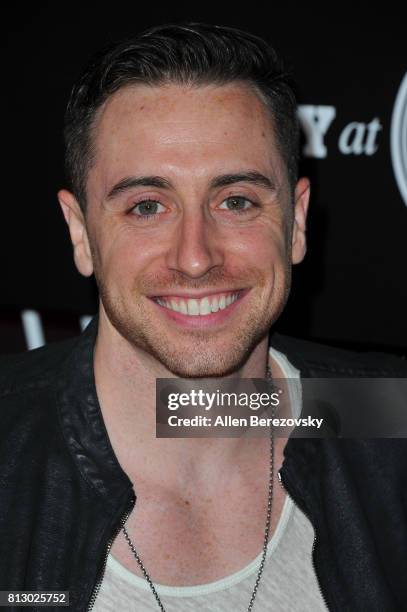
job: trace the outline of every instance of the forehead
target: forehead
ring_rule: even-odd
[[[187,86],[172,84],[152,87],[143,85],[127,86],[111,96],[100,110],[94,128],[95,161],[89,175],[88,187],[102,192],[108,190],[112,183],[128,175],[144,173],[168,176],[175,181],[192,176],[197,180],[206,181],[216,174],[249,168],[273,175],[275,179],[282,181],[283,169],[277,149],[271,113],[257,94],[248,85],[236,83],[228,85]]]

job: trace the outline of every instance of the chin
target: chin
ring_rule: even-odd
[[[214,356],[206,359],[196,359],[186,360],[181,355],[178,360],[175,355],[168,359],[162,355],[156,355],[156,359],[160,361],[164,367],[177,377],[186,378],[219,378],[233,373],[243,366],[247,358],[246,356],[227,360],[219,359],[219,355]]]
[[[237,334],[232,338],[224,338],[212,339],[195,337],[183,342],[178,338],[173,341],[163,335],[158,343],[156,338],[145,338],[141,344],[133,341],[133,346],[142,348],[174,375],[183,378],[216,378],[230,375],[242,368],[258,344],[268,335],[269,329],[262,328],[255,333]]]

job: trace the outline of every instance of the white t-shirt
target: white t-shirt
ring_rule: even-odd
[[[313,529],[308,519],[287,496],[276,528],[268,544],[265,566],[253,608],[258,611],[269,610],[276,612],[326,612],[327,608],[322,598],[312,565],[312,550],[314,539]],[[245,612],[249,604],[263,552],[260,549],[258,557],[239,571],[220,580],[202,585],[183,587],[167,586],[153,583],[166,612]],[[93,612],[156,612],[159,608],[154,596],[146,580],[135,575],[119,563],[113,556],[109,555],[102,584],[94,605]],[[301,413],[301,387],[299,373],[282,353],[270,347],[270,356],[277,362],[285,377],[298,380],[298,385],[289,385],[290,401],[294,417]]]

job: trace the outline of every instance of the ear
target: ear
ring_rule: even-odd
[[[71,240],[73,247],[74,258],[75,264],[79,272],[84,276],[91,276],[93,273],[93,265],[88,237],[84,215],[76,199],[73,194],[66,190],[60,190],[57,195],[65,220],[68,224]]]
[[[306,221],[308,209],[310,193],[310,181],[306,178],[301,178],[298,182],[295,189],[295,198],[294,221],[292,237],[292,263],[295,264],[300,263],[304,258],[306,251]]]

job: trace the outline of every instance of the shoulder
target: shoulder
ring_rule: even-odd
[[[289,361],[305,376],[317,377],[334,376],[352,377],[356,376],[363,377],[407,377],[407,360],[390,354],[374,352],[362,352],[348,350],[274,333],[271,338],[271,345],[286,355]]]
[[[77,339],[47,345],[37,349],[18,354],[1,356],[0,363],[0,462],[4,474],[6,469],[11,473],[17,473],[28,457],[40,456],[44,449],[50,449],[51,439],[55,444],[59,437],[59,420],[56,399],[56,385],[60,377],[63,366]]]
[[[7,355],[0,356],[0,399],[21,392],[44,388],[53,382],[59,368],[72,350],[78,338],[72,339],[46,345],[40,348],[17,354]]]

